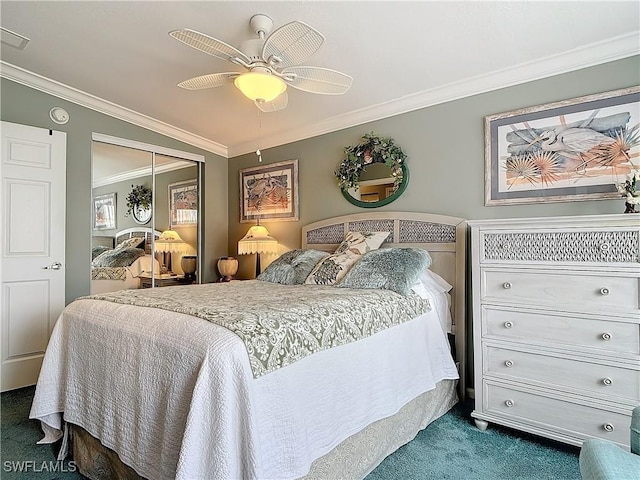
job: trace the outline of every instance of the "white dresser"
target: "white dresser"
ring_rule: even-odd
[[[479,221],[470,221],[472,265],[475,408],[472,414],[479,428],[484,429],[492,422],[579,446],[585,438],[598,437],[610,440],[628,448],[631,411],[640,401],[640,214],[608,215]]]

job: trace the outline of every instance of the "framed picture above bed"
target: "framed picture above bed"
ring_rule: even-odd
[[[181,226],[195,226],[198,222],[198,188],[197,179],[169,184],[168,191],[170,218],[170,227]]]
[[[240,223],[252,223],[259,219],[271,221],[298,221],[299,217],[298,186],[298,159],[240,169],[239,175],[240,207]]]
[[[640,87],[631,87],[512,111],[485,117],[485,206],[495,205],[558,202],[620,198],[615,185],[623,182],[628,174],[637,168],[640,151]]]
[[[93,196],[93,229],[96,230],[116,229],[116,193],[109,193],[107,194]]]

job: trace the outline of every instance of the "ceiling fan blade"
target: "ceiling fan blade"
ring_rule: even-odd
[[[340,95],[346,93],[352,84],[353,78],[346,74],[333,70],[320,67],[304,66],[295,66],[284,69],[281,73],[287,84],[297,89],[312,93],[328,95]]]
[[[197,90],[217,87],[225,85],[233,82],[235,78],[242,74],[235,72],[227,72],[225,73],[221,73],[209,74],[192,78],[184,81],[178,84],[179,87],[190,90]]]
[[[263,102],[255,101],[256,106],[262,111],[268,113],[280,110],[285,108],[288,104],[288,98],[286,90],[272,101],[270,102]]]
[[[271,33],[265,41],[262,53],[262,58],[271,65],[276,68],[284,68],[301,64],[313,55],[320,47],[324,41],[324,37],[321,33],[309,26],[301,22],[294,21],[280,27]]]
[[[187,45],[191,47],[220,59],[232,61],[237,58],[247,64],[252,63],[250,59],[238,49],[212,37],[190,29],[180,29],[169,32],[169,35]]]

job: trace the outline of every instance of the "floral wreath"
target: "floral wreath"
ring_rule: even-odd
[[[351,188],[358,188],[359,179],[366,166],[373,163],[382,163],[386,165],[391,169],[391,173],[394,178],[394,186],[397,187],[402,182],[403,174],[403,164],[407,157],[400,147],[395,144],[393,139],[381,137],[371,132],[363,136],[359,144],[345,147],[344,152],[346,157],[340,164],[338,170],[334,172],[339,184],[340,188],[345,191]]]
[[[131,214],[135,208],[150,209],[152,202],[152,190],[148,187],[144,185],[132,185],[132,189],[127,198],[127,215]]]

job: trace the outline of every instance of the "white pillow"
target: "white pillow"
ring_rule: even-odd
[[[448,292],[453,288],[449,283],[440,276],[430,270],[424,270],[419,280],[412,287],[413,292],[424,299],[429,299],[433,309],[436,313],[439,319],[444,332],[451,333],[452,322],[451,311],[451,297]]]
[[[437,295],[439,293],[445,293],[451,291],[452,287],[446,280],[436,273],[430,270],[424,270],[421,274],[420,279],[422,283],[429,293],[433,295]]]

